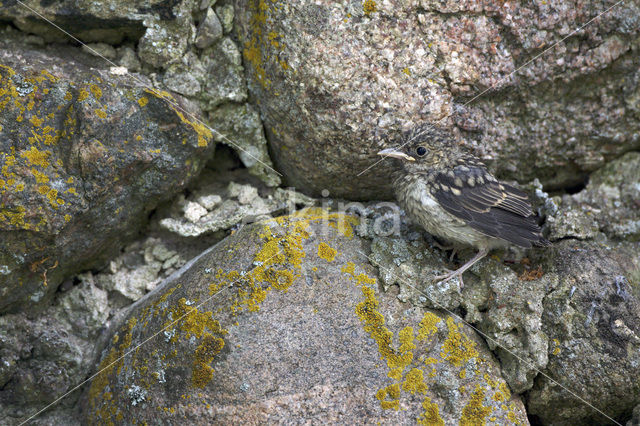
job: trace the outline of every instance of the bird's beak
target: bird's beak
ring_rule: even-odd
[[[379,155],[385,157],[397,158],[398,159],[410,161],[415,161],[414,157],[408,155],[396,148],[388,148],[378,152],[377,155]]]

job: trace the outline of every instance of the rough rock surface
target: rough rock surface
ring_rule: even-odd
[[[149,82],[138,76],[137,80],[116,75],[96,64],[100,59],[88,57],[77,49],[60,47],[41,51],[25,47],[16,37],[0,40],[0,263],[0,312],[21,304],[39,302],[52,294],[63,279],[78,271],[105,260],[138,231],[148,212],[159,202],[184,187],[189,180],[198,173],[215,146],[211,132],[185,111],[192,107],[182,99],[153,89]]]
[[[96,348],[95,343],[98,337],[106,328],[110,311],[107,301],[107,293],[89,283],[85,283],[59,294],[54,307],[46,314],[32,319],[25,313],[0,315],[0,423],[4,425],[16,424],[38,411],[84,380],[92,366]],[[81,394],[77,390],[50,410],[36,419],[34,424],[79,424],[76,410],[71,409]]]
[[[558,285],[544,298],[541,330],[549,339],[547,374],[610,416],[621,421],[631,416],[631,411],[640,399],[640,331],[640,300],[637,281],[629,281],[640,273],[640,243],[603,245],[581,242],[565,241],[548,254],[552,269],[558,275]],[[536,416],[545,424],[563,424],[568,425],[587,422],[604,423],[608,420],[596,414],[593,409],[583,404],[567,402],[572,398],[567,392],[545,377],[539,375],[527,397],[529,414]]]
[[[501,176],[526,182],[537,176],[546,188],[571,186],[582,182],[586,175],[624,152],[640,148],[638,104],[640,10],[637,2],[623,2],[574,35],[570,33],[614,5],[614,0],[600,3],[565,0],[549,3],[496,2],[483,0],[453,1],[370,1],[359,2],[235,0],[236,25],[245,60],[249,89],[260,109],[276,163],[290,185],[318,194],[325,188],[340,198],[363,199],[391,197],[388,160],[358,177],[358,174],[377,161],[376,151],[394,141],[398,131],[428,121],[459,130],[463,141]],[[489,87],[495,89],[474,100]],[[556,46],[541,56],[543,49]]]
[[[590,238],[601,238],[603,234],[618,240],[640,241],[640,152],[630,152],[603,167],[590,175],[589,182],[584,190],[578,193],[559,197],[553,197],[550,204],[545,206],[550,230],[557,239],[569,236],[581,239]]]
[[[499,373],[499,365],[476,334],[452,315],[399,303],[393,290],[382,294],[375,278],[376,272],[366,256],[368,242],[354,234],[357,218],[312,208],[301,213],[247,226],[207,251],[134,306],[123,316],[104,350],[99,375],[92,381],[85,410],[86,421],[125,424],[135,421],[192,422],[285,422],[295,418],[327,422],[403,424],[408,423],[438,424],[495,422],[528,424],[520,399],[512,395]]]
[[[214,4],[197,0],[183,0],[155,3],[151,6],[145,1],[109,0],[97,3],[89,1],[23,2],[28,8],[10,0],[0,8],[0,22],[9,21],[26,33],[35,35],[25,37],[43,44],[47,41],[70,41],[69,37],[44,20],[43,17],[69,32],[93,49],[83,48],[95,54],[101,54],[110,60],[102,62],[102,68],[117,64],[131,72],[142,71],[172,91],[187,97],[197,103],[202,111],[215,114],[218,107],[227,107],[230,102],[235,111],[224,110],[225,122],[217,124],[214,120],[207,123],[216,139],[235,148],[253,174],[274,186],[280,183],[279,174],[274,170],[266,148],[266,140],[256,114],[243,104],[248,98],[240,52],[235,42],[229,37],[222,36],[228,34],[234,18],[233,6],[227,2],[217,2],[215,11],[210,7]],[[238,133],[229,128],[229,122],[238,124]],[[116,56],[112,62],[114,47],[106,43],[118,46],[115,50]],[[247,140],[249,133],[256,138]]]

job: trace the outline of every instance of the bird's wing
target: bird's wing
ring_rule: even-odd
[[[432,194],[438,202],[446,211],[463,220],[473,228],[487,235],[500,238],[517,245],[524,247],[531,247],[531,245],[546,245],[546,240],[542,237],[540,228],[536,222],[527,195],[521,191],[507,184],[498,182],[482,165],[467,160],[445,172],[437,173],[432,181]]]

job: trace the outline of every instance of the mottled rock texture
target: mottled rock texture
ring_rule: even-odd
[[[0,315],[0,424],[7,425],[19,424],[83,381],[91,370],[96,348],[95,343],[100,334],[105,331],[110,311],[107,301],[107,293],[88,282],[59,294],[53,307],[46,314],[32,318],[26,313]],[[77,390],[51,409],[37,418],[30,424],[80,424],[78,410],[73,408],[81,394]]]
[[[0,22],[11,22],[25,34],[38,34],[34,37],[41,44],[53,41],[77,43],[50,23],[55,24],[94,50],[93,54],[101,54],[110,61],[102,60],[101,68],[117,65],[127,68],[130,72],[140,70],[170,90],[191,99],[204,111],[215,115],[219,106],[226,107],[225,118],[239,124],[237,134],[224,123],[208,122],[215,139],[236,149],[251,172],[272,186],[280,184],[280,177],[271,164],[261,123],[252,118],[255,111],[241,112],[251,107],[242,104],[248,99],[240,51],[229,35],[234,15],[233,7],[228,0],[218,2],[214,11],[209,3],[198,0],[182,0],[159,2],[110,0],[98,2],[90,1],[71,1],[43,2],[30,0],[20,3],[10,0],[4,2],[0,8]],[[249,141],[245,138],[248,133],[255,134],[255,138]],[[236,108],[237,115],[232,115],[228,107]]]
[[[72,48],[53,48],[41,51],[25,47],[17,38],[0,40],[0,311],[47,300],[62,280],[75,272],[97,265],[108,258],[139,230],[149,212],[159,202],[182,188],[198,173],[215,146],[211,132],[197,121],[198,111],[179,97],[151,89],[151,84],[140,77],[133,79],[114,75],[95,63],[102,60],[90,57]]]
[[[395,292],[380,292],[375,272],[366,255],[368,242],[354,233],[358,218],[316,209],[247,226],[208,251],[130,309],[115,328],[98,367],[102,371],[91,383],[85,413],[87,422],[126,424],[136,421],[176,423],[239,423],[290,422],[293,418],[326,423],[441,424],[478,424],[486,421],[528,424],[520,399],[512,395],[500,374],[499,365],[478,336],[450,313],[408,306],[398,301]]]
[[[616,2],[586,2],[570,0],[536,3],[474,0],[464,1],[298,1],[236,0],[236,28],[245,60],[249,89],[260,109],[276,163],[290,184],[315,194],[326,188],[337,196],[354,199],[391,197],[388,160],[358,177],[359,173],[377,161],[376,152],[394,141],[399,131],[427,121],[447,127],[503,177],[525,181],[538,177],[547,188],[561,188],[581,183],[589,172],[627,151],[640,148],[638,104],[640,10],[637,2],[623,2],[574,35],[572,31],[595,18]]]

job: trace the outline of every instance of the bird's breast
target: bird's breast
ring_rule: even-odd
[[[396,196],[401,206],[413,221],[419,224],[429,233],[453,243],[480,247],[487,245],[487,236],[473,229],[462,220],[445,211],[432,195],[427,182],[422,179],[406,177],[396,180]]]

